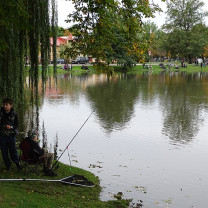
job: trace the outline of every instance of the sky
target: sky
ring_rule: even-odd
[[[68,28],[70,27],[70,23],[66,23],[65,20],[67,19],[67,15],[72,12],[73,12],[74,8],[71,1],[62,0],[58,0],[58,26],[60,26],[64,28]],[[160,13],[157,12],[154,19],[149,19],[153,22],[159,27],[161,27],[165,22],[165,18],[166,16],[164,12],[160,12]],[[161,2],[161,0],[151,0],[156,4],[160,5],[161,9],[164,11],[166,11],[166,4],[165,2]],[[203,0],[205,4],[204,8],[203,9],[204,11],[208,11],[208,2],[207,0]],[[206,25],[208,25],[208,18],[206,18]]]

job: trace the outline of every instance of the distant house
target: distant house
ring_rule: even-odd
[[[61,52],[65,49],[63,48],[70,45],[70,41],[74,39],[73,38],[72,34],[69,34],[69,36],[62,36],[57,38],[56,48],[57,58],[57,59],[62,58],[60,54],[61,54]],[[53,60],[53,39],[51,36],[50,41],[50,45],[51,49],[50,60]]]
[[[57,58],[57,59],[61,59],[64,58],[64,55],[61,55],[61,52],[63,52],[66,46],[70,47],[70,41],[74,40],[73,36],[72,35],[72,34],[67,35],[69,36],[62,36],[57,38],[56,48]],[[51,49],[50,56],[50,60],[53,60],[53,39],[51,36],[50,41],[50,45]],[[89,63],[96,61],[95,60],[93,57],[89,56],[87,56],[89,60]],[[83,57],[83,55],[80,51],[80,53],[78,53],[77,57]]]

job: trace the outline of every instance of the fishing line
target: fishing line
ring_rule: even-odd
[[[75,138],[86,123],[94,112],[94,109],[82,125],[74,136],[64,150],[56,161],[53,165],[52,168],[55,166],[64,153],[68,148],[69,146]]]

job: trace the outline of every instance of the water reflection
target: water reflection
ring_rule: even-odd
[[[178,102],[174,104],[177,104],[169,106],[172,108],[169,112],[164,112],[164,117],[163,128],[162,132],[174,143],[178,142],[184,144],[189,142],[193,140],[197,134],[201,125],[202,125],[203,120],[200,116],[199,110],[185,101],[181,103]]]
[[[101,125],[108,133],[114,130],[124,129],[133,116],[135,103],[139,95],[139,85],[137,85],[137,81],[134,76],[132,77],[124,74],[120,74],[112,78],[106,80],[105,84],[100,84],[87,87],[86,94],[89,102],[91,102],[100,120]]]
[[[202,111],[208,100],[204,100],[203,97],[208,95],[207,90],[208,89],[203,87],[208,84],[207,74],[196,73],[186,75],[186,79],[184,79],[184,74],[173,75],[170,80],[170,76],[165,77],[166,83],[164,86],[164,92],[161,96],[160,100],[164,118],[163,121],[163,127],[162,131],[173,143],[177,142],[182,143],[187,143],[193,140],[197,134],[201,125],[203,124],[203,118]],[[202,103],[204,104],[202,108]]]
[[[49,102],[62,102],[63,98],[68,95],[70,99],[70,103],[74,103],[74,105],[79,105],[80,99],[84,91],[84,94],[99,118],[100,124],[107,133],[117,130],[122,130],[128,127],[136,111],[135,107],[138,102],[145,106],[150,106],[154,107],[156,101],[159,100],[161,110],[163,117],[163,124],[162,133],[168,137],[172,142],[186,143],[192,141],[197,134],[203,122],[202,110],[208,108],[208,73],[201,72],[190,74],[183,72],[162,72],[158,75],[153,75],[152,72],[145,72],[142,74],[136,75],[118,74],[111,78],[103,74],[96,74],[90,75],[86,73],[77,76],[73,74],[67,74],[55,76],[49,76],[45,83],[40,78],[38,86],[31,85],[29,79],[25,86],[21,88],[21,93],[18,92],[19,97],[15,97],[15,106],[19,114],[20,120],[20,131],[24,135],[27,130],[33,126],[41,130],[39,125],[43,125],[42,130],[44,134],[44,124],[39,124],[39,110],[44,102],[44,97],[49,98]],[[47,136],[43,135],[44,139]],[[15,92],[10,89],[9,91]]]
[[[59,75],[56,79],[54,77],[50,77],[46,83],[45,96],[49,98],[49,102],[56,103],[62,100],[64,96],[68,95],[70,99],[70,103],[74,103],[75,105],[79,105],[80,99],[84,93],[88,101],[92,106],[99,118],[100,124],[107,133],[117,130],[122,130],[128,127],[136,111],[135,107],[137,103],[141,103],[144,107],[151,106],[154,108],[155,103],[159,101],[161,110],[163,117],[163,124],[162,133],[168,137],[173,143],[178,142],[183,144],[192,141],[197,134],[201,125],[203,124],[203,118],[201,114],[202,109],[207,107],[208,100],[204,98],[208,95],[208,77],[207,73],[202,73],[188,74],[185,72],[176,72],[174,73],[164,72],[154,76],[152,73],[137,75],[133,74],[129,75],[125,74],[118,74],[112,78],[110,78],[106,75],[102,74],[98,75],[94,74],[95,75],[84,74],[77,76],[70,74]]]

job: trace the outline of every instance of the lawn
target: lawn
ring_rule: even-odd
[[[208,66],[201,68],[200,66],[190,65],[192,64],[187,64],[187,68],[181,68],[180,65],[181,64],[177,64],[180,68],[178,69],[177,69],[173,66],[169,68],[168,65],[170,63],[164,63],[165,67],[167,68],[166,72],[170,71],[185,72],[189,73],[205,71],[206,72],[208,72]],[[165,71],[159,65],[159,63],[147,63],[148,67],[149,66],[151,65],[152,69],[150,69],[142,68],[144,67],[140,64],[135,66],[127,72],[131,72],[130,73],[134,72],[139,73],[137,72],[151,71],[154,73]],[[69,71],[64,71],[62,68],[62,66],[58,66],[57,68],[57,72],[60,73],[87,73],[94,73],[95,71],[95,70],[92,65],[89,65],[89,69],[91,70],[83,70],[82,71],[81,66],[73,66],[73,69]],[[121,71],[121,67],[119,66],[114,65],[110,66],[113,67],[115,71]],[[50,71],[52,71],[52,67],[51,65]],[[172,65],[176,65],[174,62]]]
[[[55,172],[59,175],[55,177],[46,177],[41,171],[39,175],[31,174],[26,177],[23,175],[21,171],[17,171],[16,167],[13,165],[11,170],[9,171],[4,170],[4,166],[2,163],[2,158],[0,157],[0,179],[15,178],[31,178],[56,179],[60,179],[71,175],[76,174],[84,176],[96,185],[93,188],[81,187],[69,185],[66,185],[60,182],[54,182],[32,181],[0,181],[0,207],[6,208],[10,207],[23,208],[59,208],[89,208],[124,208],[128,207],[128,202],[125,200],[115,200],[104,202],[100,201],[99,196],[101,189],[99,183],[99,179],[89,172],[75,167],[70,167],[61,163],[60,164],[60,168]]]
[[[170,72],[185,72],[189,73],[200,72],[208,72],[208,66],[201,68],[200,66],[190,65],[192,64],[187,64],[187,68],[181,68],[179,64],[177,64],[179,67],[179,69],[176,69],[174,66],[170,67],[167,65],[170,63],[164,63],[164,64],[166,68],[166,70],[162,69],[159,65],[159,63],[149,63],[146,65],[150,66],[151,64],[152,69],[143,68],[143,66],[142,65],[138,65],[134,66],[130,72],[138,72],[151,71],[152,73],[163,72],[161,71]],[[173,63],[172,65],[174,65]]]
[[[170,63],[163,63],[167,69],[167,70],[162,69],[159,65],[159,61],[158,63],[147,63],[148,67],[149,66],[151,65],[151,69],[143,68],[142,64],[139,64],[135,66],[131,69],[127,71],[123,70],[122,70],[121,66],[113,65],[109,66],[111,67],[115,70],[113,71],[124,71],[128,73],[142,73],[146,71],[149,71],[154,74],[154,73],[167,72],[185,72],[189,73],[200,72],[208,72],[208,66],[204,67],[196,66],[191,64],[187,64],[187,68],[181,68],[180,65],[179,63],[171,63],[173,64],[171,65],[176,65],[180,67],[179,69],[177,69],[173,66],[172,67],[168,67],[168,64]],[[63,70],[63,65],[57,65],[57,73],[60,74],[72,73],[78,75],[85,73],[95,73],[99,72],[94,69],[93,65],[89,65],[88,64],[89,70],[85,70],[81,69],[81,66],[75,65],[73,65],[73,69],[68,71]],[[49,74],[53,74],[53,66],[49,66],[48,68],[48,72]],[[42,68],[40,65],[39,67],[39,71],[41,74],[41,70]]]

